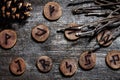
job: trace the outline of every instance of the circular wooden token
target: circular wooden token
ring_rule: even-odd
[[[62,10],[60,5],[56,2],[49,2],[44,6],[44,10],[43,13],[44,11],[44,16],[49,20],[56,20],[60,18],[62,14]]]
[[[37,65],[38,69],[42,72],[49,72],[52,68],[53,65],[52,60],[50,57],[46,56],[43,56],[39,57],[37,61]]]
[[[75,60],[73,59],[66,59],[62,60],[62,62],[60,64],[60,70],[63,74],[63,75],[67,76],[71,76],[74,75],[77,69],[77,65]]]
[[[113,37],[111,32],[107,30],[103,31],[102,32],[98,34],[96,38],[99,44],[100,45],[105,47],[111,45],[113,41],[112,37],[113,39]]]
[[[10,71],[15,75],[22,75],[25,71],[26,67],[25,62],[22,58],[18,57],[20,58],[17,58],[13,60],[12,61],[10,65]]]
[[[37,26],[32,29],[32,37],[38,42],[43,42],[47,40],[49,36],[50,32],[47,26],[46,26],[42,24],[41,24]]]
[[[106,62],[108,65],[110,67],[114,69],[120,69],[120,51],[114,50],[109,52],[108,53],[106,57]]]
[[[83,69],[88,70],[92,69],[95,65],[96,63],[96,55],[94,53],[90,53],[87,51],[85,52],[84,52],[80,55],[79,62],[80,65]]]
[[[6,49],[12,48],[16,43],[17,39],[17,35],[15,31],[7,29],[0,32],[0,43],[1,47],[5,48]]]
[[[64,34],[65,36],[68,40],[73,40],[71,41],[76,40],[80,38],[76,36],[76,32],[78,31],[72,30],[65,30]],[[68,24],[68,27],[75,27],[79,25],[74,23],[69,23],[71,24]]]

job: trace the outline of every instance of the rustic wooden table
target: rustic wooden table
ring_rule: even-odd
[[[18,24],[16,23],[12,24],[12,27],[8,27],[14,29],[17,33],[18,38],[17,41],[16,45],[11,49],[7,50],[0,48],[0,80],[120,80],[120,70],[113,70],[108,67],[105,62],[105,55],[106,57],[108,51],[113,50],[119,50],[120,48],[120,37],[117,38],[109,47],[105,48],[101,48],[95,52],[97,57],[96,65],[92,70],[86,71],[80,68],[78,64],[78,69],[76,73],[71,77],[65,77],[60,73],[59,68],[60,61],[64,59],[65,58],[72,58],[77,60],[78,61],[80,54],[84,51],[89,49],[89,48],[94,45],[96,40],[94,38],[91,42],[87,41],[90,39],[88,38],[80,38],[79,40],[75,41],[69,41],[65,39],[63,34],[61,33],[57,33],[56,31],[61,28],[64,28],[65,25],[69,23],[74,22],[79,24],[83,23],[87,23],[93,21],[97,19],[98,18],[94,16],[88,17],[83,16],[85,15],[72,15],[71,10],[74,7],[66,7],[70,1],[71,0],[28,0],[28,2],[31,2],[33,8],[32,15],[28,20],[27,18],[27,22],[22,24]],[[62,17],[59,20],[51,22],[47,20],[43,17],[43,6],[50,1],[54,1],[58,2],[61,6],[63,11]],[[42,43],[38,43],[34,41],[31,37],[31,32],[32,28],[40,23],[44,24],[48,26],[50,30],[50,36],[46,42]],[[14,57],[22,57],[26,62],[27,67],[25,72],[23,75],[19,76],[15,76],[10,73],[9,69],[9,65],[11,61]],[[36,67],[36,61],[39,56],[43,56],[41,55],[46,55],[52,58],[53,60],[53,67],[51,71],[47,73],[41,73]],[[78,5],[81,6],[87,6],[85,5]],[[75,0],[78,1],[80,0]]]

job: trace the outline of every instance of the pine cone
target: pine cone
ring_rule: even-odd
[[[8,20],[23,20],[29,17],[30,16],[30,12],[32,9],[31,4],[26,2],[23,1],[25,0],[0,0],[0,18]]]

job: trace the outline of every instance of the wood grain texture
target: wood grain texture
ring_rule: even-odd
[[[72,41],[72,42],[65,39],[63,34],[61,33],[56,33],[56,32],[58,29],[66,27],[65,25],[72,22],[80,24],[83,23],[87,23],[95,20],[99,18],[93,16],[89,17],[85,17],[84,15],[77,15],[73,16],[71,12],[71,9],[72,11],[73,7],[66,7],[70,1],[71,0],[26,0],[32,3],[33,11],[32,10],[32,15],[29,19],[28,18],[26,23],[19,24],[15,23],[10,26],[9,24],[8,27],[3,26],[2,25],[0,29],[10,28],[16,30],[18,38],[16,45],[11,49],[7,50],[0,48],[0,80],[120,80],[120,70],[113,70],[108,67],[105,62],[105,55],[106,57],[108,51],[113,50],[119,50],[120,48],[120,37],[117,38],[112,44],[112,45],[106,48],[101,48],[95,52],[96,54],[97,62],[96,60],[96,65],[93,69],[89,71],[86,71],[82,70],[78,65],[78,69],[75,75],[71,77],[65,77],[60,73],[59,69],[60,61],[64,59],[65,58],[72,58],[78,60],[78,59],[80,55],[83,51],[88,50],[96,43],[96,40],[94,38],[91,42],[87,41],[90,39],[88,38],[80,38],[80,39],[76,41]],[[50,1],[55,1],[59,3],[62,6],[63,14],[61,18],[59,20],[51,22],[45,19],[43,15],[43,6]],[[32,28],[40,23],[44,24],[49,27],[49,28],[51,32],[50,36],[46,42],[42,43],[38,43],[33,40],[31,36],[31,32]],[[26,70],[24,74],[20,76],[15,76],[10,73],[9,69],[9,65],[12,59],[16,57],[21,57],[25,60],[26,64]],[[39,56],[41,56],[44,55],[51,57],[53,60],[53,66],[52,70],[48,73],[44,74],[45,73],[40,73],[38,69],[36,67],[36,61]],[[78,5],[81,6],[88,6],[86,5]],[[75,1],[79,1],[81,0],[77,0]]]

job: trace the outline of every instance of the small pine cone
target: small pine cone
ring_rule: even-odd
[[[14,20],[23,20],[29,17],[30,17],[30,12],[32,9],[31,4],[27,2],[24,2],[24,0],[0,0],[0,18],[5,19],[9,20],[7,19]]]

